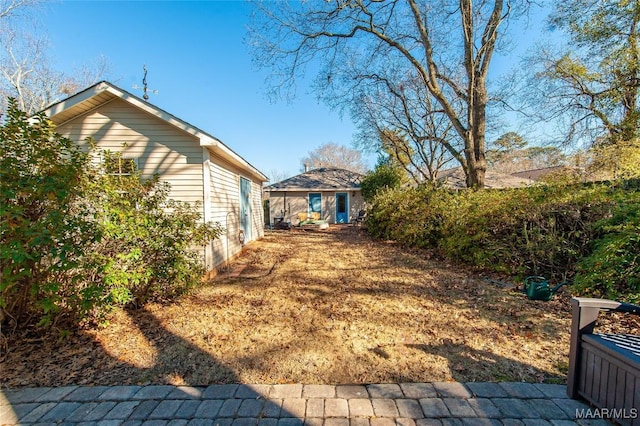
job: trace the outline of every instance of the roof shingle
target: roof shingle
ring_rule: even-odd
[[[335,168],[317,168],[309,171],[275,183],[266,187],[266,190],[273,191],[290,191],[313,190],[317,191],[326,190],[332,191],[335,190],[359,190],[361,181],[363,175],[348,170]]]

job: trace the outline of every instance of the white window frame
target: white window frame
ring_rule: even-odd
[[[119,151],[114,151],[113,154],[120,155],[119,160],[124,160],[126,161],[133,160],[133,165],[134,169],[133,172],[139,171],[139,157],[130,155],[126,155]],[[122,172],[121,166],[119,166],[120,171],[111,171],[107,170],[106,159],[103,152],[101,155],[101,161],[105,167],[105,173],[112,176],[129,176],[133,174],[130,172]]]

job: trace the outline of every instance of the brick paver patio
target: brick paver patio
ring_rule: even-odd
[[[340,385],[213,385],[205,387],[170,386],[101,386],[10,389],[0,390],[0,425],[62,425],[136,425],[299,426],[382,426],[475,425],[568,425],[572,424],[609,425],[606,420],[596,419],[582,420],[576,418],[577,410],[586,410],[588,405],[566,398],[564,385],[516,383],[404,383],[400,384]]]

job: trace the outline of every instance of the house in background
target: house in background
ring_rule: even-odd
[[[575,175],[579,173],[579,168],[565,165],[559,165],[557,166],[553,166],[535,169],[520,171],[512,173],[512,175],[520,178],[524,178],[532,180],[536,182],[551,178],[563,176],[570,176]]]
[[[125,91],[108,82],[101,82],[47,108],[44,112],[57,125],[57,132],[84,147],[87,138],[92,138],[100,149],[118,152],[141,172],[143,177],[149,178],[156,174],[171,185],[170,197],[176,200],[190,202],[201,202],[201,213],[204,221],[219,222],[226,230],[225,234],[201,249],[208,271],[216,268],[241,251],[243,245],[264,236],[264,223],[262,205],[262,184],[269,179],[217,138]]]
[[[333,168],[317,168],[265,187],[269,200],[269,216],[271,225],[281,220],[296,225],[298,222],[298,214],[306,214],[310,216],[314,213],[318,213],[322,219],[332,224],[339,223],[349,223],[357,217],[360,210],[364,208],[364,201],[362,197],[360,185],[363,175],[343,169]]]
[[[515,188],[529,186],[536,184],[534,180],[521,176],[516,176],[516,174],[507,174],[498,172],[494,170],[487,170],[485,176],[485,188],[490,189],[494,189]],[[441,171],[438,175],[438,181],[444,186],[448,188],[457,190],[466,188],[466,178],[462,167],[457,167]]]

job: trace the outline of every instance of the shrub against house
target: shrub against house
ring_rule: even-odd
[[[169,199],[197,204],[204,222],[218,222],[226,229],[224,235],[200,248],[201,254],[208,270],[214,269],[239,252],[245,244],[262,237],[264,228],[262,209],[262,185],[268,178],[216,137],[108,82],[100,82],[47,108],[44,112],[55,125],[58,132],[86,149],[88,140],[93,139],[99,150],[119,153],[122,159],[132,163],[146,180],[158,174],[160,181],[170,183]]]
[[[113,169],[113,164],[123,164],[115,154],[112,159],[116,161],[95,164],[91,160],[93,152],[83,152],[77,144],[55,132],[54,125],[41,114],[30,120],[12,104],[5,125],[0,129],[1,141],[2,220],[0,224],[1,252],[0,313],[1,331],[21,331],[36,323],[43,325],[60,325],[64,321],[77,322],[105,311],[116,305],[140,305],[149,300],[162,300],[176,295],[198,283],[204,270],[202,261],[191,248],[193,244],[202,244],[221,235],[220,226],[202,223],[199,211],[192,204],[168,199],[169,185],[156,178],[144,180],[136,170]]]
[[[12,104],[2,131],[2,215],[1,232],[2,240],[0,298],[0,322],[12,321],[16,329],[35,323],[54,324],[63,319],[78,321],[110,306],[128,304],[139,305],[151,299],[163,299],[175,295],[199,282],[205,269],[212,269],[239,251],[245,243],[262,237],[261,186],[266,177],[216,138],[109,83],[101,82],[52,106],[30,120]]]

